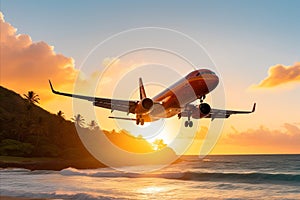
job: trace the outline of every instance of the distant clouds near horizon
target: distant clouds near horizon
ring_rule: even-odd
[[[259,88],[271,88],[290,83],[300,83],[300,62],[296,62],[294,65],[288,66],[287,66],[280,64],[275,65],[270,67],[268,71],[268,76],[257,85],[254,87]]]

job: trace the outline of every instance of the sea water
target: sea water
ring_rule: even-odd
[[[0,169],[0,195],[7,196],[37,198],[62,199],[175,199],[274,199],[300,199],[300,155],[236,155],[234,156],[208,156],[201,160],[198,156],[185,156],[181,157],[181,162],[174,164],[155,172],[140,174],[126,172],[126,167],[121,171],[116,170],[109,168],[89,169],[81,170],[70,168],[59,171],[43,170],[31,171],[24,169]]]

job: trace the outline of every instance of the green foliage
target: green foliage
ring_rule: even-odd
[[[71,154],[67,154],[70,156],[79,158],[90,157],[90,155],[83,146],[77,134],[76,129],[73,123],[64,119],[62,110],[56,114],[52,114],[36,105],[39,100],[38,95],[32,92],[25,95],[26,99],[23,98],[14,92],[0,86],[0,145],[0,156],[8,155],[9,156],[45,157],[68,157],[62,153],[70,149],[81,153]],[[79,118],[81,122],[83,121],[82,118]],[[27,108],[30,103],[30,109]]]
[[[36,150],[38,150],[38,154],[36,154],[40,157],[58,157],[60,152],[59,148],[56,145],[52,144],[45,144],[47,145],[43,145]]]
[[[33,151],[34,147],[32,144],[28,143],[22,143],[22,142],[11,139],[5,139],[0,142],[0,155],[2,155],[9,156],[7,155],[14,156],[23,156],[25,157],[31,155],[32,151]]]

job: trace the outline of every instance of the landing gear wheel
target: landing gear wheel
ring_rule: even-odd
[[[136,125],[139,125],[140,121],[140,119],[138,117],[136,120]]]
[[[193,127],[193,121],[189,121],[188,123],[189,127]]]
[[[185,121],[185,127],[188,127],[189,123],[189,121]]]
[[[139,120],[142,122],[140,122],[142,126],[143,124],[144,126],[144,119]]]

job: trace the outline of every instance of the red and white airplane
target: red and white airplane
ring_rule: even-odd
[[[177,82],[154,97],[149,99],[146,95],[145,89],[141,77],[139,81],[140,100],[124,100],[104,98],[95,97],[59,92],[54,89],[49,79],[49,81],[52,92],[56,94],[91,101],[95,107],[96,106],[112,110],[113,112],[115,110],[125,112],[128,114],[135,114],[136,118],[112,117],[108,118],[113,118],[127,120],[135,120],[137,125],[141,124],[142,125],[146,122],[156,121],[162,118],[168,118],[177,115],[179,119],[182,117],[187,117],[185,123],[185,127],[192,127],[193,125],[191,118],[197,119],[204,118],[211,118],[212,120],[216,118],[227,118],[233,114],[246,114],[254,112],[255,110],[256,103],[254,103],[252,111],[240,111],[216,109],[212,109],[209,104],[203,102],[206,95],[214,89],[215,89],[219,82],[218,76],[213,72],[207,69],[202,69],[193,71]],[[190,104],[198,99],[201,101],[199,105]]]

